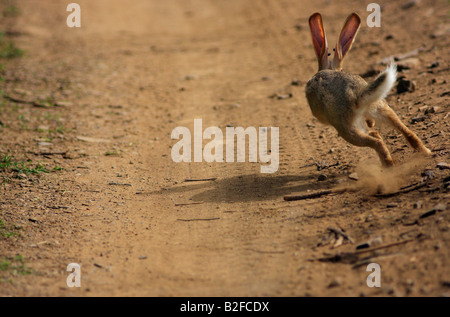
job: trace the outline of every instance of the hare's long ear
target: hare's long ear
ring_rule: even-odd
[[[361,20],[358,14],[352,12],[347,18],[342,29],[335,49],[335,53],[333,61],[333,69],[338,70],[342,70],[343,59],[350,49],[353,43],[360,26]]]
[[[319,70],[328,69],[328,50],[326,37],[320,13],[314,13],[309,19],[310,32],[311,32],[313,44],[317,57],[319,66]]]

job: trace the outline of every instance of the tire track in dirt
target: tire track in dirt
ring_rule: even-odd
[[[196,283],[201,283],[201,276],[206,275],[204,291],[225,292],[221,287],[210,284],[218,279],[245,294],[249,291],[246,286],[250,281],[254,282],[255,276],[264,276],[267,270],[273,270],[274,265],[257,265],[267,252],[278,268],[279,264],[287,262],[283,251],[265,241],[265,236],[260,236],[256,228],[261,227],[263,231],[269,230],[279,235],[280,231],[273,223],[279,221],[270,217],[268,221],[259,219],[258,205],[251,202],[256,197],[264,198],[264,192],[259,182],[266,182],[263,177],[245,176],[248,172],[248,167],[243,164],[220,165],[213,164],[208,166],[210,175],[205,175],[207,164],[197,163],[186,166],[176,166],[178,182],[180,179],[180,167],[189,178],[196,174],[202,177],[214,176],[216,170],[219,175],[237,176],[213,183],[214,189],[195,195],[193,200],[206,200],[205,204],[181,207],[175,210],[194,218],[210,217],[215,215],[210,209],[230,209],[245,213],[239,217],[232,217],[236,212],[229,213],[230,219],[225,218],[229,214],[219,214],[221,219],[218,226],[215,222],[204,224],[176,222],[177,230],[173,231],[173,224],[168,224],[174,217],[164,213],[169,219],[159,219],[158,226],[169,227],[164,231],[157,231],[157,241],[165,240],[170,247],[168,252],[157,248],[151,252],[153,264],[149,267],[156,267],[157,272],[150,268],[151,271],[164,280],[168,280],[169,295],[171,281],[177,285],[186,284],[183,288],[189,295],[190,278],[195,279]],[[210,85],[203,86],[201,76],[189,84],[193,86],[193,93],[189,95],[190,88],[187,87],[182,101],[184,116],[183,123],[194,119],[196,113],[200,112],[206,125],[210,114],[206,108],[210,106],[207,93],[198,94],[197,91],[204,92],[215,90]],[[223,55],[229,62],[217,63],[236,67],[243,59],[251,57],[254,53],[250,51],[248,57],[244,54]],[[224,118],[242,126],[256,125],[254,121],[240,120],[247,115],[245,111],[237,117],[232,115]],[[253,290],[276,289],[280,282],[276,283],[271,278],[270,282],[264,281]],[[178,64],[196,66],[201,74],[205,71],[191,60],[188,53],[185,61]],[[225,258],[213,256],[218,250],[224,250]],[[232,87],[231,92],[238,96],[246,93]],[[168,195],[173,202],[180,198],[178,195]],[[166,256],[154,256],[154,254],[169,252]],[[160,209],[173,210],[168,204]],[[263,122],[268,119],[258,117],[258,121]],[[251,198],[246,197],[256,189],[256,194],[252,194]],[[239,199],[246,199],[245,204],[239,203]],[[256,104],[254,97],[247,101]],[[127,277],[124,281],[135,280]],[[205,239],[213,241],[205,244]],[[260,248],[265,246],[269,248],[265,250]],[[209,265],[205,266],[205,261],[209,261]],[[144,242],[142,248],[148,247]],[[231,96],[227,92],[226,99]],[[166,176],[173,180],[172,175]],[[223,122],[222,117],[216,117]],[[150,282],[144,284],[155,285]],[[249,80],[244,77],[242,81]],[[274,251],[274,257],[270,255]],[[167,268],[161,271],[161,267]],[[205,65],[210,67],[215,65]]]

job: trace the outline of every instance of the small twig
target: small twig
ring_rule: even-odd
[[[191,202],[187,203],[175,203],[175,206],[181,206],[190,205],[199,204],[203,204],[203,202]]]
[[[338,162],[335,163],[330,165],[328,164],[324,164],[324,162],[318,163],[316,162],[315,164],[317,168],[318,171],[325,169],[327,169],[331,167],[338,166],[339,166],[340,163]]]
[[[446,204],[438,204],[428,211],[419,216],[419,219],[422,219],[433,215],[437,213],[437,212],[441,212],[445,210],[446,210],[447,206]],[[416,221],[417,223],[417,220]]]
[[[319,191],[311,193],[289,196],[284,196],[284,200],[286,201],[305,200],[303,199],[317,198],[326,195],[334,193],[344,193],[342,192],[353,190],[349,188],[342,188],[340,189],[331,189]]]
[[[379,246],[378,247],[374,247],[370,249],[361,250],[353,252],[355,254],[359,254],[366,253],[374,251],[381,249],[389,248],[390,247],[399,245],[407,243],[412,241],[416,239],[414,238],[410,238],[412,239],[408,239],[401,241],[388,244]]]
[[[60,151],[50,152],[32,152],[36,155],[48,156],[53,155],[63,155],[67,154],[68,150],[64,151]]]
[[[315,260],[325,262],[340,262],[355,263],[359,260],[358,255],[375,251],[407,243],[408,242],[415,240],[415,238],[410,238],[412,239],[409,239],[384,245],[376,247],[370,249],[360,250],[352,252],[337,253],[337,254],[320,258],[314,259],[310,259],[313,261]]]
[[[10,95],[3,95],[4,98],[8,100],[12,101],[16,103],[28,104],[32,104],[33,106],[34,102],[34,101],[25,100],[9,96]]]
[[[107,185],[113,185],[128,186],[132,186],[132,184],[126,183],[120,183],[112,181]]]
[[[26,100],[13,97],[6,95],[3,96],[3,97],[8,100],[15,102],[15,103],[28,104],[32,105],[36,107],[44,107],[46,106],[42,103],[35,101]]]
[[[336,234],[337,235],[339,235],[343,237],[349,241],[353,244],[354,244],[354,243],[353,239],[344,232],[341,230],[333,227],[330,227],[326,229]]]
[[[248,248],[245,249],[247,250],[259,253],[268,254],[281,254],[285,252],[283,251],[269,251],[259,250]]]
[[[305,166],[301,166],[298,168],[304,168],[308,167],[317,166],[317,163],[310,163],[312,164],[303,165]]]
[[[403,187],[398,191],[397,192],[382,194],[375,194],[376,197],[390,197],[395,196],[399,194],[406,193],[416,190],[423,187],[427,185],[427,182],[419,182],[421,183],[417,183]]]
[[[221,218],[217,217],[215,218],[200,218],[184,219],[179,218],[176,220],[180,221],[184,221],[186,222],[193,221],[207,221],[218,220]]]
[[[430,150],[433,152],[437,152],[442,151],[448,149],[444,147],[442,148],[434,149]]]
[[[198,179],[185,179],[184,182],[190,182],[205,181],[214,181],[218,178],[215,177],[214,178],[210,178]]]

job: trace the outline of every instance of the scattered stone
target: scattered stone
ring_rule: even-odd
[[[398,204],[396,203],[389,203],[385,206],[388,208],[394,208],[398,206]]]
[[[441,170],[448,169],[450,169],[450,165],[449,164],[444,162],[439,162],[441,163],[438,163],[436,167]]]
[[[430,107],[427,107],[424,112],[426,114],[430,114],[435,113],[441,108],[438,106],[434,106]]]
[[[418,116],[420,117],[415,117],[411,118],[410,122],[413,124],[418,123],[416,122],[421,122],[426,121],[424,120],[428,118],[425,116]]]
[[[419,216],[419,219],[422,219],[433,215],[437,213],[435,212],[441,212],[447,209],[447,204],[445,203],[440,203],[436,205],[433,208]]]
[[[54,103],[54,106],[61,107],[72,107],[73,105],[73,103],[68,101],[58,101]]]
[[[433,179],[434,177],[434,173],[430,170],[425,170],[425,171],[421,173],[421,176],[426,178],[427,179]]]
[[[369,240],[359,244],[356,247],[357,251],[359,249],[363,249],[382,244],[382,240],[381,236],[378,236],[378,235],[373,238]]]
[[[448,36],[446,35],[450,34],[450,24],[438,24],[436,25],[436,29],[430,36],[430,38],[434,39],[437,38],[444,36]]]
[[[140,258],[138,259],[142,260],[147,259],[147,256],[143,255],[138,257]]]
[[[353,173],[351,173],[348,177],[353,180],[357,181],[359,178],[357,173],[355,172]]]
[[[50,129],[49,126],[41,125],[40,124],[37,128],[38,131],[43,132],[48,131]]]
[[[397,70],[401,72],[401,71],[410,69],[415,68],[417,68],[420,64],[420,60],[417,58],[408,58],[404,60],[397,62]]]
[[[304,27],[302,23],[301,22],[297,22],[299,23],[295,24],[295,26],[294,26],[296,30],[301,31]]]
[[[402,9],[406,10],[407,9],[411,8],[416,5],[421,1],[419,0],[411,0],[402,5]]]
[[[288,99],[293,97],[292,93],[288,93],[290,94],[276,95],[276,98],[279,100]]]
[[[318,181],[323,181],[327,179],[327,176],[324,174],[320,174],[318,177]]]
[[[374,76],[378,74],[379,72],[372,68],[370,69],[369,69],[365,72],[359,75],[363,78],[373,77]]]
[[[409,80],[404,77],[400,77],[398,80],[397,87],[396,87],[398,95],[399,94],[406,92],[411,92],[415,91],[415,84],[414,82]]]
[[[416,201],[413,205],[414,210],[415,209],[419,209],[422,208],[423,204],[423,202],[419,200],[420,201]]]
[[[105,139],[97,138],[82,136],[77,136],[77,139],[83,141],[91,143],[108,143],[112,141]]]
[[[439,66],[439,62],[437,61],[434,62],[427,67],[429,69],[435,68]]]
[[[185,80],[194,80],[198,78],[198,76],[194,75],[186,75],[185,78]]]
[[[29,96],[33,94],[29,91],[23,89],[17,88],[15,88],[14,87],[13,92],[22,96]]]
[[[338,287],[338,286],[342,285],[342,279],[338,277],[337,277],[333,279],[328,286],[328,288]]]
[[[449,176],[447,178],[446,176],[443,180],[444,186],[444,188],[450,188],[450,176]]]
[[[41,146],[53,146],[53,143],[47,142],[38,142],[38,145]]]

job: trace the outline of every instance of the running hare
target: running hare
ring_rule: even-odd
[[[306,86],[306,96],[313,115],[322,123],[332,125],[338,132],[340,136],[353,145],[373,148],[379,156],[384,166],[393,166],[393,160],[387,147],[378,132],[372,129],[377,124],[386,123],[400,131],[413,148],[430,156],[431,151],[425,147],[419,138],[403,124],[384,99],[396,81],[396,65],[393,63],[371,83],[367,83],[364,79],[357,75],[341,71],[344,57],[350,49],[360,25],[361,19],[355,12],[348,16],[343,27],[334,50],[334,56],[332,60],[329,56],[326,37],[322,22],[322,17],[318,12],[309,17],[309,24],[314,48],[317,56],[319,69],[317,73],[309,80]]]

